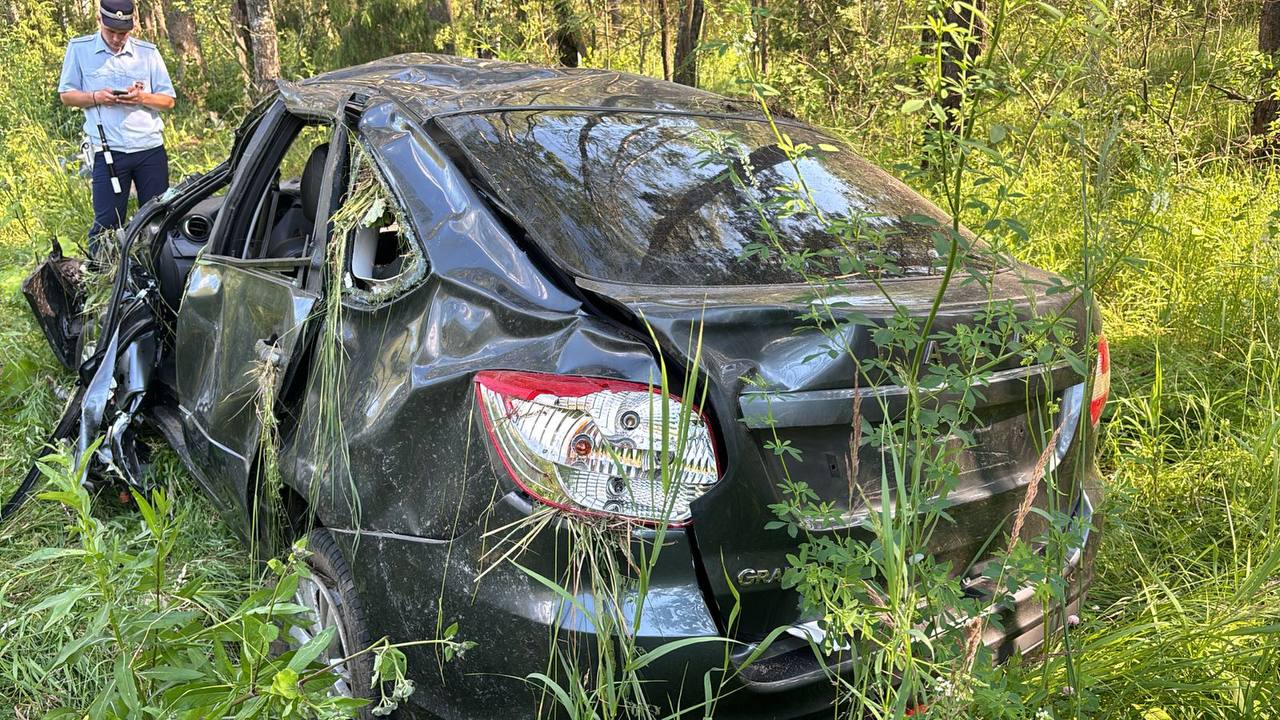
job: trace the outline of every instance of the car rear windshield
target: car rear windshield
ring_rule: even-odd
[[[785,152],[769,123],[747,119],[598,110],[518,110],[451,116],[439,121],[466,153],[501,202],[542,249],[575,275],[613,282],[689,286],[784,284],[826,278],[931,274],[940,270],[935,236],[949,221],[934,205],[828,136],[799,125],[779,126],[791,142],[809,147]]]

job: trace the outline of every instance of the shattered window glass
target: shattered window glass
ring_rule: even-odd
[[[934,240],[950,222],[937,208],[891,176],[814,130],[788,125],[782,128],[791,141],[809,146],[803,153],[785,152],[769,123],[750,120],[620,111],[524,110],[454,116],[441,120],[508,209],[543,248],[575,274],[610,281],[667,285],[738,285],[795,283],[817,278],[936,274],[942,265]]]

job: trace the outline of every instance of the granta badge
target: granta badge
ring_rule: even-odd
[[[774,583],[780,581],[784,574],[783,568],[761,569],[746,568],[740,571],[737,575],[738,586],[744,586]]]

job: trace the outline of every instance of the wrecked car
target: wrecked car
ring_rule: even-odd
[[[835,509],[811,534],[865,534],[867,518],[882,503],[880,450],[853,442],[860,399],[890,409],[901,388],[860,385],[857,360],[878,352],[866,326],[851,323],[838,331],[849,352],[829,352],[831,334],[801,327],[797,318],[814,305],[811,285],[777,254],[750,252],[759,235],[758,204],[726,172],[734,167],[766,188],[804,180],[823,214],[869,216],[884,229],[898,271],[872,282],[845,268],[826,273],[841,299],[831,312],[856,312],[874,322],[899,308],[927,314],[941,278],[928,221],[948,222],[941,210],[819,129],[783,117],[773,120],[795,142],[828,149],[801,157],[783,152],[759,105],[631,74],[408,54],[281,86],[244,121],[228,160],[141,208],[124,232],[114,293],[94,342],[74,341],[64,274],[49,268],[32,304],[60,356],[81,375],[72,411],[59,428],[108,473],[143,483],[137,435],[148,429],[163,437],[229,522],[250,541],[262,538],[267,507],[284,516],[287,534],[309,536],[315,580],[300,586],[298,601],[315,609],[315,628],[338,627],[330,658],[342,693],[369,693],[369,663],[344,659],[380,636],[399,641],[440,638],[451,625],[475,647],[445,664],[431,645],[406,648],[416,688],[401,711],[426,718],[535,717],[545,697],[530,676],[549,671],[550,648],[569,636],[589,643],[600,628],[581,614],[608,601],[632,615],[635,647],[669,649],[643,667],[645,702],[672,712],[701,691],[704,675],[719,667],[727,679],[716,717],[804,717],[830,709],[830,668],[812,649],[821,628],[780,580],[798,540],[766,529],[782,496],[781,442],[798,455],[787,471]],[[1094,368],[1019,363],[998,369],[982,394],[943,525],[926,549],[981,585],[981,562],[1019,504],[1044,452],[1052,455],[1061,501],[1087,526],[1100,497],[1092,450],[1108,372],[1104,343]],[[936,329],[964,323],[995,294],[1023,312],[1058,312],[1096,330],[1078,344],[1097,343],[1096,309],[1058,293],[1050,273],[1012,264],[992,269],[989,287],[954,282],[936,311]],[[594,523],[653,547],[643,589],[625,560],[611,600],[592,581],[561,591],[542,579],[564,579],[566,528]],[[1040,600],[1019,593],[982,640],[1001,655],[1036,646],[1047,631]],[[821,257],[833,243],[810,212],[776,215],[777,241],[795,253]],[[1098,534],[1087,532],[1065,559],[1071,609],[1080,601]],[[1053,413],[1053,443],[1028,430],[1028,396]],[[671,644],[675,640],[728,635],[735,645]],[[731,137],[732,160],[707,152]]]

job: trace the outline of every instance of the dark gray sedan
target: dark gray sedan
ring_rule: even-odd
[[[945,214],[897,180],[846,150],[789,156],[756,105],[617,71],[559,69],[427,55],[404,55],[282,86],[245,121],[228,161],[141,209],[122,240],[150,260],[117,279],[117,296],[97,343],[74,342],[75,329],[57,323],[58,296],[33,303],[56,348],[82,375],[80,435],[106,434],[99,458],[127,476],[141,466],[129,430],[143,420],[161,433],[224,514],[250,539],[262,535],[257,511],[278,499],[262,497],[261,368],[270,366],[282,506],[297,533],[310,532],[316,580],[299,589],[299,600],[317,608],[314,630],[336,624],[335,660],[384,635],[395,641],[437,638],[453,623],[474,648],[443,665],[430,645],[408,650],[416,685],[407,712],[438,718],[534,717],[542,694],[529,676],[548,671],[551,649],[570,636],[590,646],[596,627],[575,614],[602,603],[591,581],[569,591],[576,603],[535,577],[565,579],[565,528],[575,523],[611,523],[638,542],[661,536],[661,551],[648,575],[635,643],[647,649],[687,637],[734,636],[718,718],[797,718],[830,709],[831,684],[809,642],[820,629],[780,580],[798,541],[767,526],[782,495],[780,441],[799,452],[787,471],[835,507],[835,520],[809,529],[813,535],[863,533],[881,486],[881,454],[850,441],[855,400],[891,397],[895,388],[859,388],[855,359],[877,353],[869,334],[849,324],[846,353],[829,353],[831,334],[797,328],[814,295],[786,252],[822,257],[833,241],[810,212],[778,215],[779,253],[752,253],[760,223],[751,200],[709,149],[726,137],[760,188],[804,181],[823,214],[876,218],[899,272],[875,285],[848,274],[837,280],[842,305],[875,320],[896,305],[926,312],[939,284],[928,220],[947,223]],[[984,391],[944,524],[924,551],[975,577],[996,528],[1013,514],[1041,455],[1028,427],[1027,387],[1049,388],[1060,430],[1052,457],[1065,506],[1087,522],[1098,499],[1093,439],[1106,386],[1105,345],[1093,383],[1065,365],[1002,367]],[[1051,275],[1019,266],[993,269],[990,287],[954,283],[938,313],[939,330],[969,321],[993,293],[1028,312],[1061,312],[1082,321],[1095,310],[1046,291]],[[725,664],[725,646],[691,642],[643,667],[646,701],[667,710],[698,701],[706,672]],[[1043,635],[1041,604],[1023,592],[985,639],[999,654],[1037,645]],[[335,224],[356,186],[357,165],[383,190],[352,227]],[[1086,586],[1096,531],[1066,558],[1072,606]],[[680,420],[681,443],[655,466],[658,406]],[[782,118],[785,134],[814,148],[842,145],[816,128]],[[368,665],[335,663],[341,692],[367,693]],[[749,667],[741,664],[775,627],[786,629]],[[624,614],[635,609],[639,587],[616,587]]]

